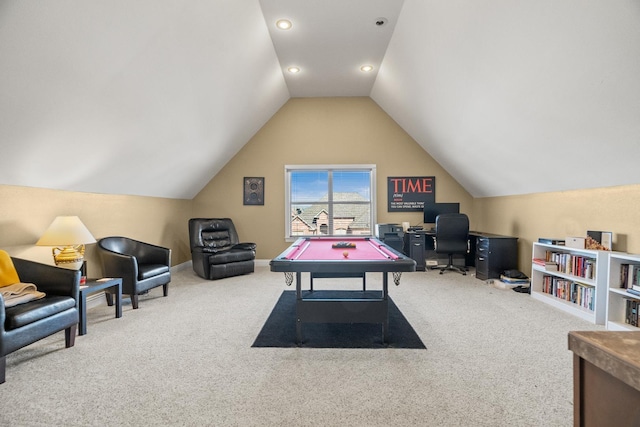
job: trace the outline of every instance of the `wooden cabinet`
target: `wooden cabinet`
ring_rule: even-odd
[[[640,426],[640,332],[584,331],[569,332],[568,347],[574,354],[574,426]]]

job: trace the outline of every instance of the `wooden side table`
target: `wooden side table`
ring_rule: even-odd
[[[111,288],[113,288],[116,297],[115,300],[115,317],[118,318],[122,317],[122,278],[103,278],[101,279],[87,279],[86,284],[80,287],[79,310],[79,335],[84,335],[87,333],[86,316],[86,301],[88,295]]]
[[[574,426],[640,426],[640,332],[624,331],[571,331],[569,335],[569,348],[574,354]]]

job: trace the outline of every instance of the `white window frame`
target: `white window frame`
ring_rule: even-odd
[[[376,184],[376,164],[356,164],[344,165],[335,164],[331,165],[284,165],[285,209],[285,241],[296,241],[300,236],[293,236],[291,226],[291,172],[296,171],[309,171],[320,170],[343,171],[368,171],[370,174],[370,236],[373,236],[377,216],[376,201],[377,197]],[[333,185],[330,179],[329,185],[332,191]],[[333,202],[329,200],[330,210]],[[325,235],[329,237],[332,235]]]

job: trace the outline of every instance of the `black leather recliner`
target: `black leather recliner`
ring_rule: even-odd
[[[12,257],[12,261],[22,283],[34,283],[38,290],[47,294],[44,298],[6,308],[4,300],[0,294],[0,383],[5,383],[6,361],[7,355],[21,348],[60,331],[65,330],[65,348],[74,346],[77,327],[79,319],[78,304],[81,271],[60,268],[27,260]]]
[[[158,286],[163,286],[163,296],[168,296],[168,286],[171,280],[171,250],[166,248],[124,237],[106,237],[99,240],[97,246],[102,264],[103,272],[106,277],[122,278],[122,294],[130,296],[133,309],[138,309],[138,295]],[[113,302],[111,294],[106,292],[107,301],[110,306]]]
[[[193,267],[197,275],[208,280],[212,280],[254,272],[254,266],[256,243],[241,243],[232,220],[228,218],[191,218],[189,222],[189,233]]]

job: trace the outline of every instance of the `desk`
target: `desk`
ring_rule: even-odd
[[[574,383],[574,426],[640,426],[640,332],[589,331],[569,332],[568,342],[569,350],[573,351]]]
[[[79,335],[84,335],[87,333],[86,316],[86,304],[87,296],[91,294],[111,288],[113,288],[116,297],[115,300],[115,317],[118,318],[122,317],[122,278],[106,278],[104,279],[87,279],[86,284],[80,287],[79,304]]]
[[[463,262],[461,255],[459,259],[460,264],[475,267],[476,271],[476,278],[483,280],[499,277],[503,270],[518,269],[518,257],[517,238],[515,237],[475,231],[469,231],[470,249]],[[436,231],[430,230],[420,230],[412,232],[405,233],[404,252],[418,263],[418,270],[425,270],[425,260],[434,261],[439,265],[446,264],[448,258],[442,254],[440,258],[435,252],[433,239]]]
[[[392,271],[395,284],[399,284],[402,272],[411,272],[416,270],[416,262],[391,248],[375,238],[364,238],[347,237],[343,238],[300,238],[269,263],[272,272],[284,272],[287,285],[291,285],[294,272],[296,277],[296,336],[298,344],[302,344],[302,323],[382,323],[383,342],[387,342],[388,326],[388,273]],[[350,277],[363,275],[368,272],[379,272],[383,274],[383,286],[377,297],[365,297],[364,291],[361,298],[313,298],[313,290],[306,292],[303,296],[302,287],[302,272],[309,272],[311,276],[318,273],[328,276],[339,277]],[[334,248],[333,245],[341,242],[353,243],[355,248]]]

